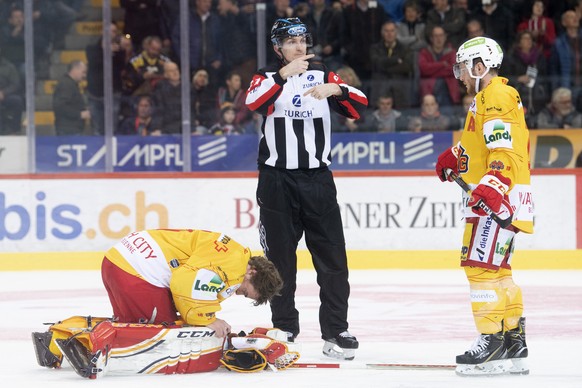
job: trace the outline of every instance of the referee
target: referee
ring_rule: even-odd
[[[321,302],[319,318],[325,354],[335,358],[353,359],[358,345],[357,339],[348,332],[347,312],[350,289],[343,228],[332,174],[328,167],[331,163],[331,127],[330,108],[347,118],[358,119],[367,105],[367,98],[361,91],[344,83],[338,75],[330,71],[323,65],[308,62],[315,55],[307,53],[307,48],[312,46],[312,40],[305,24],[298,18],[277,19],[271,30],[271,40],[280,64],[274,67],[262,69],[255,73],[246,97],[247,107],[263,115],[262,136],[259,146],[257,201],[260,207],[260,238],[265,254],[275,265],[283,278],[284,287],[279,296],[271,301],[272,320],[274,327],[287,331],[291,341],[299,334],[299,314],[295,306],[297,262],[296,250],[303,233],[317,273]]]

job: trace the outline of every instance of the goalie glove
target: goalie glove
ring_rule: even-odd
[[[471,193],[471,196],[467,205],[471,208],[473,212],[480,216],[487,216],[486,212],[478,206],[478,201],[481,200],[495,213],[499,213],[502,203],[505,200],[511,184],[511,180],[497,171],[491,171],[482,177],[478,185]]]
[[[452,179],[446,172],[447,169],[451,169],[454,173],[458,175],[458,159],[460,152],[460,141],[458,144],[446,150],[442,153],[438,157],[435,170],[437,175],[442,182],[446,181],[444,180],[452,181]]]

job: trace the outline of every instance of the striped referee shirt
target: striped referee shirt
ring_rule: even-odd
[[[323,167],[331,165],[331,125],[330,108],[349,118],[358,119],[362,110],[367,106],[367,98],[361,91],[348,85],[336,74],[320,64],[311,64],[305,73],[289,77],[284,81],[276,68],[259,70],[255,75],[247,92],[246,103],[250,110],[263,114],[262,137],[259,146],[258,163],[285,169],[310,169]],[[306,91],[315,86],[324,83],[338,83],[344,93],[340,96],[331,96],[324,100],[318,100],[310,96],[302,96]]]

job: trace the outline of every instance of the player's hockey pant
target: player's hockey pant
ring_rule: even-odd
[[[307,170],[287,170],[261,166],[259,170],[259,177],[257,191],[257,200],[260,207],[260,222],[259,229],[262,245],[266,255],[276,266],[280,272],[285,284],[280,296],[274,298],[271,304],[273,326],[297,335],[299,331],[299,314],[295,306],[297,262],[296,250],[303,233],[317,273],[317,281],[320,287],[320,302],[319,320],[323,339],[332,338],[348,328],[347,317],[349,291],[347,259],[341,216],[336,196],[336,188],[331,171],[326,168]]]
[[[522,290],[513,282],[511,269],[501,268],[495,270],[476,267],[470,267],[466,266],[464,267],[470,286],[470,296],[473,315],[477,329],[480,333],[487,334],[492,334],[503,330],[506,331],[517,327],[519,318],[523,312]]]

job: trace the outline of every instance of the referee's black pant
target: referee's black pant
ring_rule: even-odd
[[[259,228],[261,243],[266,255],[277,267],[285,283],[280,295],[271,301],[272,322],[275,327],[292,333],[296,336],[300,332],[299,321],[299,313],[295,306],[297,263],[296,249],[303,234],[317,273],[317,281],[320,287],[320,304],[319,317],[322,339],[329,339],[348,329],[347,316],[349,292],[348,270],[342,222],[336,196],[337,192],[331,171],[327,168],[304,170],[285,170],[262,165],[259,169],[259,175],[257,191],[257,202],[260,207],[260,223]]]

